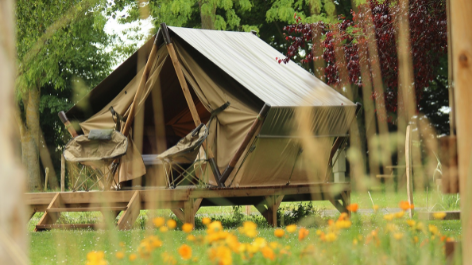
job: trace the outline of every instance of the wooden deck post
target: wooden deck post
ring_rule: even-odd
[[[50,212],[46,211],[38,223],[36,228],[35,231],[39,231],[44,230],[41,227],[45,225],[52,225],[58,220],[60,216],[60,212]],[[47,209],[48,210],[56,208],[64,208],[64,204],[62,200],[61,195],[60,193],[57,193],[52,200]]]
[[[266,196],[264,201],[260,204],[254,205],[255,207],[267,221],[272,227],[277,227],[277,211],[284,197],[284,195],[275,195],[271,196]]]
[[[139,191],[136,191],[129,202],[126,209],[120,218],[118,222],[118,228],[121,230],[127,230],[131,229],[140,213],[141,205]]]
[[[407,188],[407,192],[408,202],[412,205],[414,204],[413,199],[413,165],[412,152],[411,148],[412,146],[411,127],[409,124],[406,129],[405,148],[405,156],[406,174]],[[411,218],[413,217],[413,209],[409,209],[408,211],[410,219]]]
[[[61,167],[60,178],[61,184],[60,182],[61,188],[61,192],[64,192],[65,190],[65,169],[66,165],[64,156],[61,153]]]
[[[195,220],[194,203],[194,199],[190,199],[184,203],[184,219],[185,223],[188,223],[193,225],[194,227],[195,225]]]

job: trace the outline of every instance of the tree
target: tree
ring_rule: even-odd
[[[110,37],[103,31],[106,20],[101,11],[105,8],[105,2],[94,0],[81,1],[77,0],[61,1],[57,0],[49,1],[34,1],[18,0],[16,9],[17,25],[17,33],[18,75],[16,89],[21,114],[17,118],[21,140],[22,159],[27,171],[30,191],[41,187],[40,155],[41,151],[47,148],[41,133],[41,116],[45,117],[43,127],[47,132],[46,138],[51,144],[55,138],[50,136],[60,134],[62,129],[56,118],[58,107],[67,109],[72,103],[70,98],[72,85],[80,80],[89,86],[110,72],[111,56],[102,50],[110,43]],[[53,147],[53,152],[57,147],[57,141]]]
[[[323,60],[327,66],[316,70],[321,71],[327,83],[340,88],[346,82],[361,88],[365,82],[361,77],[361,69],[360,60],[365,59],[368,64],[368,78],[373,80],[373,74],[372,69],[374,64],[380,66],[384,89],[384,93],[373,92],[372,96],[378,104],[383,101],[387,110],[387,117],[379,117],[395,124],[397,110],[403,106],[398,101],[398,61],[396,43],[396,31],[395,18],[399,16],[400,8],[394,1],[387,0],[383,1],[370,1],[359,6],[357,12],[352,11],[352,19],[340,15],[335,23],[323,21],[312,23],[305,23],[302,17],[296,15],[297,23],[284,28],[287,32],[287,39],[291,45],[287,48],[286,58],[279,58],[279,62],[287,63],[289,59],[299,54],[299,50],[309,48],[312,52],[308,52],[302,62],[307,63],[313,61]],[[444,58],[447,54],[447,25],[445,0],[440,1],[426,0],[410,0],[409,5],[409,20],[411,39],[411,51],[414,67],[414,83],[417,108],[425,110],[429,104],[423,96],[425,91],[445,93],[446,86],[440,73],[447,69]],[[375,39],[379,54],[379,58],[370,53],[364,48],[369,42],[365,17],[371,17],[374,29]],[[341,72],[339,58],[336,58],[337,46],[342,50],[346,64],[342,66],[347,68],[348,75],[343,76]],[[436,110],[447,105],[447,96],[441,100],[436,97]],[[444,124],[436,124],[436,128],[444,133]],[[317,34],[321,34],[321,38],[315,38]],[[436,119],[439,123],[444,118]],[[322,40],[317,43],[313,40]]]

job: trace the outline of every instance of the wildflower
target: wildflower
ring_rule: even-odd
[[[163,252],[161,256],[164,264],[169,264],[173,265],[177,263],[177,262],[174,257],[167,252]]]
[[[183,231],[187,233],[190,233],[193,229],[193,225],[189,223],[185,223],[184,225],[183,223],[182,230]]]
[[[429,224],[428,227],[430,232],[434,235],[439,235],[439,230],[437,226]]]
[[[261,251],[263,255],[266,259],[275,260],[275,255],[272,249],[271,248],[266,246],[267,247],[262,248],[262,250]]]
[[[397,217],[399,219],[403,217],[405,212],[403,211],[399,211],[401,212],[398,212],[394,214],[396,219]]]
[[[196,237],[195,236],[190,234],[190,235],[187,236],[186,240],[191,241],[195,241],[196,239]]]
[[[209,257],[212,262],[216,262],[216,264],[221,265],[231,265],[232,263],[232,257],[231,250],[227,247],[223,245],[222,246],[214,247],[209,250]]]
[[[334,221],[330,219],[328,221],[328,225],[330,226],[334,224]]]
[[[135,254],[130,254],[129,256],[129,260],[132,261],[136,260],[137,259],[137,255]]]
[[[259,237],[255,239],[252,244],[254,246],[258,249],[262,249],[263,247],[267,246],[267,242],[265,238],[263,238]]]
[[[183,245],[179,247],[178,252],[181,257],[185,260],[189,260],[191,258],[192,254],[192,249],[188,245],[184,244]]]
[[[167,222],[167,227],[170,229],[175,229],[177,225],[176,221],[172,219],[169,219]]]
[[[309,230],[306,230],[308,229],[302,227],[299,231],[299,241],[301,241],[308,236],[309,232]]]
[[[434,219],[439,220],[441,220],[445,218],[446,217],[446,213],[444,212],[437,212],[433,213],[433,215]]]
[[[294,233],[297,229],[297,225],[295,224],[290,224],[292,225],[288,225],[286,228],[287,232],[292,233]]]
[[[215,221],[211,222],[208,226],[207,233],[210,234],[215,232],[222,231],[223,229],[222,225],[220,221]]]
[[[386,225],[386,228],[387,232],[393,232],[398,230],[398,228],[395,224],[389,223]]]
[[[157,217],[152,220],[152,221],[155,227],[158,228],[164,225],[165,223],[165,218],[163,217]]]
[[[396,216],[393,214],[385,214],[384,217],[385,220],[389,221],[394,220],[392,219]]]
[[[419,240],[418,236],[414,236],[413,239],[414,243],[418,243]]]
[[[272,249],[277,249],[283,247],[277,242],[270,242],[269,245]]]
[[[203,217],[202,219],[202,223],[205,225],[207,225],[211,223],[211,219],[208,217]]]
[[[353,240],[353,245],[356,246],[358,244],[358,240],[356,239]]]
[[[286,232],[282,229],[275,229],[274,231],[274,235],[279,238],[283,237],[285,233]]]
[[[416,221],[409,219],[410,220],[406,220],[406,223],[409,225],[407,226],[414,227],[415,227]]]
[[[454,240],[454,238],[452,237],[447,237],[446,240],[446,242],[453,242]]]
[[[351,212],[355,212],[353,213],[357,212],[358,208],[358,204],[356,203],[354,203],[349,205],[345,208],[349,211]]]
[[[115,255],[117,259],[123,259],[125,255],[123,252],[119,251],[115,253]]]
[[[393,236],[396,240],[399,240],[403,238],[403,233],[394,233]]]
[[[169,228],[165,226],[161,226],[159,229],[159,231],[163,233],[167,232]]]
[[[411,209],[414,209],[414,205],[409,203],[408,201],[401,201],[399,204],[400,208],[404,211]]]
[[[302,257],[310,255],[314,255],[312,254],[316,253],[315,250],[315,246],[312,244],[310,244],[301,251],[300,256]]]
[[[327,233],[324,237],[324,240],[327,242],[332,242],[336,240],[337,238],[336,234],[332,233],[334,232],[329,232],[331,233]]]
[[[257,235],[258,234],[257,229],[257,224],[256,224],[253,222],[249,221],[245,221],[243,224],[243,227],[241,227],[238,229],[240,233],[244,234],[249,237],[251,238],[255,238]]]
[[[347,220],[348,216],[347,213],[343,212],[344,213],[341,213],[338,219],[338,221],[345,220]]]
[[[102,251],[92,251],[87,254],[87,261],[86,265],[104,265],[108,264],[104,258],[104,252]]]
[[[339,220],[335,222],[335,227],[338,229],[346,229],[350,227],[352,223],[351,222],[350,220]]]
[[[377,205],[373,205],[373,209],[375,213],[376,212],[379,210],[379,206]]]

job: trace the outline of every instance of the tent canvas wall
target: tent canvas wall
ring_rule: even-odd
[[[307,109],[312,113],[313,118],[305,124],[312,129],[313,137],[317,139],[320,157],[328,158],[334,137],[346,136],[350,123],[355,118],[356,105],[336,91],[293,62],[278,64],[275,58],[284,56],[252,33],[219,31],[168,27],[183,72],[202,122],[208,122],[211,112],[228,101],[231,105],[218,115],[209,128],[208,147],[212,149],[220,172],[224,170],[235,153],[264,105],[270,106],[267,116],[234,170],[226,182],[226,186],[276,185],[309,183],[323,180],[324,176],[317,176],[309,157],[304,156],[300,145],[299,124],[295,120],[296,110]],[[141,124],[142,131],[131,133],[129,150],[121,163],[119,181],[131,180],[146,173],[140,154],[157,154],[162,152],[188,133],[195,127],[160,30],[155,44],[159,46],[157,59],[152,65],[143,96],[139,101],[135,122]],[[67,112],[68,117],[79,122],[80,128],[85,135],[94,128],[111,128],[115,125],[108,110],[111,105],[117,112],[126,117],[141,77],[145,61],[153,44],[150,40],[77,104]],[[158,130],[165,131],[165,146],[157,147]],[[216,185],[211,170],[206,170],[201,177]],[[163,121],[158,121],[160,116],[153,113],[162,113]]]

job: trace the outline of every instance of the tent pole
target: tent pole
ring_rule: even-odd
[[[164,41],[166,42],[166,46],[173,64],[180,84],[182,89],[193,119],[196,127],[202,123],[197,110],[186,81],[181,67],[174,48],[169,34],[168,29],[165,23],[161,23],[161,27],[163,35]],[[208,159],[217,184],[221,187],[221,175],[218,168],[212,152],[210,148],[207,148],[207,144],[205,139],[202,145],[205,150],[207,150]]]
[[[240,146],[233,158],[231,160],[229,164],[225,169],[225,170],[222,175],[221,180],[221,182],[224,186],[224,183],[227,179],[233,170],[242,155],[246,149],[250,141],[253,137],[257,129],[261,123],[262,123],[266,116],[270,108],[270,105],[266,104],[265,104],[261,110],[259,114],[253,123],[251,127]]]

